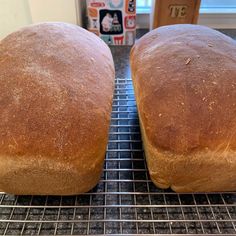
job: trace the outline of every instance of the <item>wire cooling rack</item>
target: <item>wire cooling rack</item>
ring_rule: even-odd
[[[219,235],[236,235],[236,193],[231,192],[223,193],[176,194],[170,190],[162,190],[155,187],[149,178],[142,147],[139,125],[132,83],[130,78],[125,79],[117,78],[116,81],[111,124],[103,175],[99,183],[91,192],[76,196],[16,196],[0,193],[0,235],[103,235],[107,234],[120,235],[149,235],[154,234],[171,235],[194,235],[198,234]]]

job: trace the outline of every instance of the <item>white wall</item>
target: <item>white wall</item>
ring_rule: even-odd
[[[0,0],[0,40],[8,34],[23,26],[30,24],[35,23],[46,21],[60,21],[72,23],[81,25],[81,18],[79,13],[80,9],[80,0]]]
[[[29,0],[29,5],[32,17],[32,22],[35,23],[46,21],[60,21],[67,22],[75,24],[77,24],[76,11],[76,5],[75,0]]]
[[[2,38],[11,32],[22,26],[30,24],[32,22],[28,2],[28,0],[0,0],[0,39]]]

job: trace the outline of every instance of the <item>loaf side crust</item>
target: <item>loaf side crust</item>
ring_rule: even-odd
[[[186,155],[177,155],[170,151],[165,151],[152,146],[148,140],[141,121],[140,120],[142,132],[142,138],[144,145],[145,154],[150,177],[153,182],[157,187],[165,189],[170,188],[176,192],[207,192],[230,191],[235,191],[236,187],[236,158],[235,160],[236,153],[234,150],[210,151],[212,150],[200,151]]]
[[[0,182],[1,189],[0,190],[11,194],[24,195],[75,195],[87,192],[97,185],[100,179],[103,167],[105,151],[96,154],[92,157],[87,157],[96,160],[89,167],[86,162],[82,163],[79,159],[75,162],[65,161],[59,161],[55,159],[35,155],[31,157],[27,156],[15,157],[0,156],[1,165],[0,166],[0,171],[1,175]]]

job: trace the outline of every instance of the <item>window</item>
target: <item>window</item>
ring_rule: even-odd
[[[236,8],[236,0],[202,0],[201,3],[201,8],[204,9],[217,9],[221,10],[224,9],[228,10],[234,8]],[[137,2],[137,12],[140,13],[146,13],[150,12],[151,4],[152,4],[152,0],[136,0]]]
[[[150,7],[151,5],[152,0],[137,0],[137,6],[140,7]]]
[[[149,13],[151,8],[152,0],[136,0],[137,2],[137,13]]]
[[[236,6],[236,1],[234,0],[202,0],[201,3],[201,8],[235,8]]]

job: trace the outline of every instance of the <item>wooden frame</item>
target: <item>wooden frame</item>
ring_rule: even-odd
[[[152,9],[150,29],[156,28],[160,26],[174,24],[196,24],[198,20],[199,12],[199,11],[201,0],[153,0]]]

